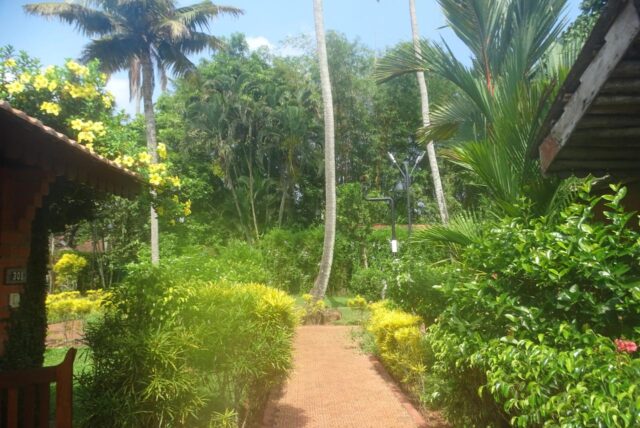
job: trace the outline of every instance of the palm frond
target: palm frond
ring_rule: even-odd
[[[447,246],[454,254],[466,247],[481,242],[483,238],[482,231],[482,223],[479,216],[473,212],[470,211],[466,212],[462,212],[450,218],[449,224],[439,224],[433,225],[426,229],[414,232],[412,241],[420,243],[420,242]]]
[[[100,59],[100,66],[103,71],[109,74],[122,70],[127,69],[131,63],[131,57],[137,57],[144,48],[139,38],[126,35],[121,35],[117,34],[115,35],[105,36],[99,39],[94,40],[84,47],[81,57],[82,61],[87,62],[95,58]]]
[[[24,5],[24,10],[28,13],[34,15],[39,15],[48,18],[57,18],[64,22],[74,26],[79,31],[83,34],[90,37],[106,35],[112,32],[117,25],[113,17],[104,12],[73,3],[50,3],[41,3]]]
[[[175,18],[192,31],[205,29],[208,30],[210,21],[215,18],[221,15],[229,15],[235,17],[239,16],[243,14],[243,10],[233,7],[216,5],[209,1],[202,1],[204,2],[176,9]]]

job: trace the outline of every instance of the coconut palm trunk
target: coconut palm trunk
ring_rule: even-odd
[[[427,145],[427,153],[434,187],[434,191],[436,198],[442,223],[448,223],[448,212],[438,165],[437,160],[434,142],[430,141]],[[421,100],[421,107],[423,126],[427,128],[430,124],[430,115],[428,90],[424,74],[423,72],[417,72],[417,77]],[[415,0],[409,0],[412,30],[413,42],[416,57],[420,58],[421,54],[419,39],[419,33],[416,14]]]
[[[156,129],[155,116],[153,102],[154,79],[153,66],[150,54],[146,54],[141,58],[142,74],[143,78],[142,87],[142,92],[145,120],[147,147],[148,153],[151,157],[151,162],[155,164],[158,160],[157,150]],[[151,260],[153,265],[159,265],[159,229],[157,212],[152,205],[150,211],[151,247]]]
[[[321,82],[324,116],[325,144],[324,150],[325,156],[325,224],[323,252],[318,275],[315,281],[312,293],[316,300],[323,299],[327,289],[332,267],[336,230],[336,194],[335,171],[335,137],[333,104],[325,36],[323,13],[323,0],[314,0],[314,16],[317,44],[317,50]]]

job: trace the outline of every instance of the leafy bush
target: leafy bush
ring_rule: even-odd
[[[93,427],[110,426],[207,427],[212,420],[218,420],[217,426],[230,426],[230,418],[239,426],[256,419],[271,387],[283,380],[291,366],[292,338],[297,319],[293,299],[280,291],[258,284],[235,285],[225,282],[206,283],[194,280],[186,282],[175,278],[167,271],[141,268],[127,283],[116,289],[103,320],[89,328],[87,338],[94,361],[93,371],[83,377],[80,400],[88,417],[86,424]]]
[[[484,239],[463,249],[460,261],[445,268],[429,268],[442,282],[430,288],[440,294],[443,305],[418,305],[420,311],[436,321],[428,327],[424,338],[425,390],[422,398],[426,403],[443,408],[451,421],[460,426],[597,426],[630,427],[640,423],[637,405],[640,395],[637,384],[640,379],[640,364],[635,352],[640,334],[640,232],[629,223],[638,216],[623,209],[624,188],[613,187],[613,194],[596,197],[589,195],[589,185],[580,192],[581,201],[570,205],[558,215],[559,221],[549,218],[507,218],[486,227],[482,235]],[[400,289],[401,303],[410,307],[410,295],[422,292]]]
[[[318,273],[318,265],[322,255],[323,228],[316,227],[300,231],[294,231],[282,229],[274,229],[264,236],[260,244],[265,268],[269,273],[269,284],[295,294],[307,292],[312,288],[314,280]],[[336,240],[333,265],[328,290],[334,293],[347,289],[352,269],[352,260],[347,242],[339,236]]]
[[[379,300],[382,298],[383,290],[387,290],[392,279],[388,271],[386,271],[378,267],[370,267],[368,268],[362,268],[355,271],[351,279],[350,287],[349,288],[350,292],[355,293],[364,297],[368,300],[373,301]]]
[[[58,280],[57,284],[60,288],[75,289],[77,285],[78,278],[81,272],[87,265],[87,260],[82,256],[72,253],[64,253],[52,268]]]
[[[367,331],[373,335],[377,351],[381,359],[392,375],[415,392],[420,392],[425,368],[423,363],[424,359],[420,328],[422,320],[417,316],[392,308],[388,301],[381,301],[370,305],[371,314],[366,324]]]

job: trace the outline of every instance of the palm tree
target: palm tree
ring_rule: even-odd
[[[427,153],[429,161],[436,199],[439,209],[441,220],[444,224],[448,223],[448,213],[438,164],[436,155],[435,146],[433,141],[428,141],[427,146]],[[429,127],[430,123],[429,98],[425,76],[423,70],[416,73],[419,86],[422,109],[422,118],[424,127]],[[421,53],[419,37],[419,32],[416,14],[415,0],[409,0],[413,42],[416,57],[420,59]]]
[[[422,136],[426,141],[436,140],[445,141],[454,146],[447,156],[451,160],[471,172],[476,184],[484,189],[493,202],[492,209],[498,214],[517,214],[519,201],[524,197],[531,200],[537,212],[545,212],[553,202],[558,188],[557,180],[543,178],[539,172],[537,161],[527,156],[527,152],[534,141],[546,109],[553,96],[552,84],[560,75],[559,70],[550,70],[550,52],[557,42],[564,26],[562,15],[567,0],[438,0],[444,12],[448,25],[471,52],[473,66],[469,67],[453,55],[447,43],[436,45],[421,41],[418,50],[404,50],[381,61],[377,76],[382,80],[404,73],[428,70],[451,82],[457,88],[457,93],[432,112],[430,125],[423,129]]]
[[[158,72],[162,86],[166,85],[167,70],[176,75],[183,75],[195,69],[187,55],[200,52],[207,48],[216,49],[222,44],[219,39],[202,31],[208,30],[211,20],[222,14],[239,15],[242,11],[232,7],[218,6],[206,0],[192,6],[176,7],[177,0],[91,0],[83,3],[41,3],[25,5],[25,10],[29,13],[46,17],[54,17],[72,25],[85,35],[94,38],[84,49],[81,59],[85,61],[95,58],[100,60],[103,71],[109,74],[123,70],[129,70],[130,88],[133,96],[140,80],[145,117],[147,148],[154,164],[158,161],[153,95],[155,80],[154,65]],[[151,206],[151,251],[152,263],[159,264],[159,235],[157,213]]]
[[[323,252],[318,275],[315,281],[312,293],[316,300],[322,299],[326,292],[330,276],[333,258],[336,230],[336,190],[335,167],[335,137],[333,103],[327,53],[323,14],[323,0],[314,0],[314,16],[317,44],[317,48],[321,81],[324,116],[325,144],[324,150],[325,154],[325,223]]]

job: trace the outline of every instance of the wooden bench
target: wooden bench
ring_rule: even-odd
[[[75,348],[70,348],[61,364],[56,366],[6,372],[0,373],[0,389],[2,400],[0,407],[0,427],[13,428],[50,428],[50,383],[56,383],[55,428],[72,428],[72,420],[73,363],[77,352]]]

